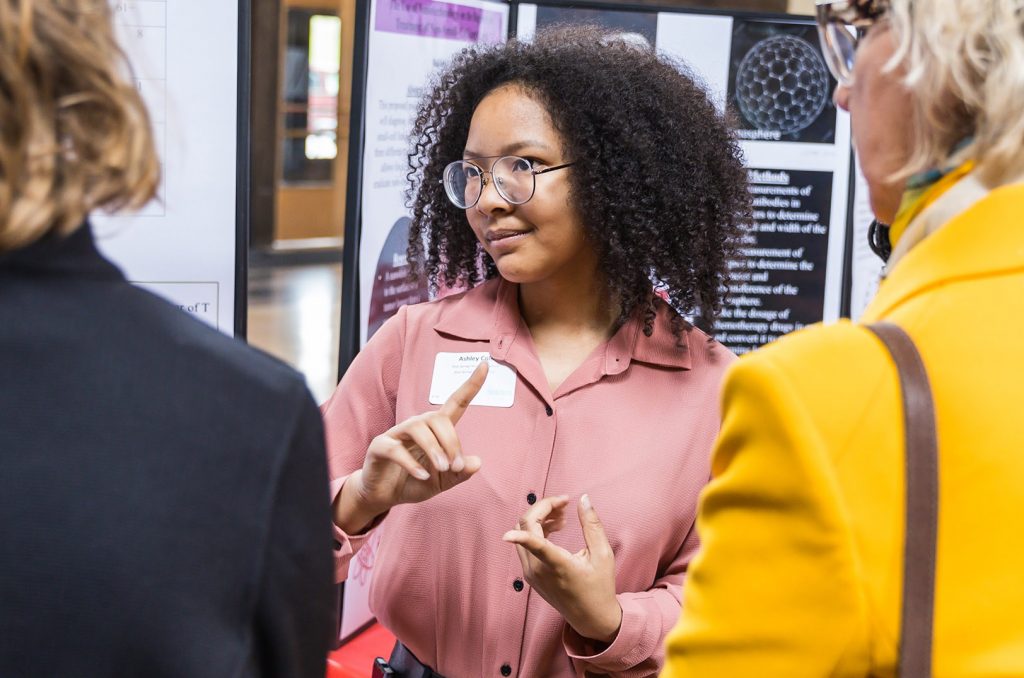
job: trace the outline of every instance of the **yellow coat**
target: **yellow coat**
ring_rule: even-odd
[[[803,330],[736,362],[725,381],[723,428],[714,453],[713,480],[703,494],[698,529],[704,546],[693,562],[684,590],[683,616],[669,638],[665,677],[894,676],[899,638],[904,509],[902,412],[895,367],[879,340],[858,324],[842,323]],[[883,284],[863,322],[893,321],[908,331],[922,353],[936,398],[940,461],[940,506],[934,656],[935,676],[1024,676],[1024,184],[994,191],[911,250]]]

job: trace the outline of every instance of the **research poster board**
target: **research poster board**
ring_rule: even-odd
[[[507,40],[509,6],[489,1],[471,0],[444,2],[437,0],[375,0],[371,5],[366,88],[362,188],[362,213],[359,246],[360,346],[403,305],[428,300],[426,285],[407,282],[406,244],[410,220],[405,198],[409,136],[421,98],[434,74],[462,49],[474,43],[493,44]]]
[[[742,236],[741,255],[731,271],[731,303],[724,308],[716,329],[716,337],[736,353],[744,353],[811,323],[837,320],[841,310],[850,172],[850,128],[848,115],[835,107],[831,97],[835,85],[820,51],[815,24],[803,17],[604,8],[574,8],[536,3],[519,5],[516,35],[529,39],[539,27],[559,23],[598,23],[629,34],[631,39],[643,40],[682,62],[707,85],[716,103],[735,112],[754,202],[754,221]]]
[[[239,116],[239,58],[247,59],[248,40],[240,41],[240,17],[248,21],[248,0],[111,0],[118,38],[128,58],[134,81],[148,107],[163,174],[157,197],[138,213],[118,215],[93,214],[92,220],[100,250],[123,270],[129,281],[168,299],[171,303],[227,334],[244,333],[244,280],[245,225],[247,197],[237,177],[247,175],[247,162],[238,142],[248,128],[246,116]]]
[[[366,34],[365,86],[361,116],[362,153],[357,171],[358,189],[357,224],[346,223],[346,243],[358,242],[357,256],[346,257],[346,266],[357,268],[357,274],[346,279],[357,283],[358,296],[350,288],[343,303],[343,344],[345,340],[345,319],[358,321],[357,346],[341,348],[341,371],[345,369],[355,350],[361,348],[377,329],[403,305],[429,300],[426,284],[409,283],[406,247],[411,215],[406,206],[408,140],[419,103],[433,76],[464,48],[476,43],[489,44],[504,42],[508,36],[509,5],[487,0],[371,0],[364,30]],[[377,544],[371,539],[352,560],[343,590],[340,638],[347,639],[372,620],[367,598]],[[344,312],[345,303],[351,304],[354,296],[358,303],[358,314]]]

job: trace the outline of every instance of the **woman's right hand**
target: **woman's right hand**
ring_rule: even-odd
[[[467,480],[481,468],[481,459],[476,456],[463,456],[455,426],[483,385],[488,371],[488,361],[482,361],[472,374],[437,411],[422,414],[406,420],[373,439],[368,449],[363,467],[346,480],[335,504],[335,522],[347,534],[358,534],[377,517],[399,504],[424,501]]]

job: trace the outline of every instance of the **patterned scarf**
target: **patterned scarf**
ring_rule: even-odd
[[[890,242],[896,247],[913,222],[921,215],[924,210],[936,202],[975,168],[975,161],[968,161],[960,166],[943,170],[930,170],[914,176],[909,179],[896,216],[890,227],[889,234]]]

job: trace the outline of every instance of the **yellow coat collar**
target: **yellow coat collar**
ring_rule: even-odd
[[[999,272],[1024,269],[1024,184],[1014,184],[996,189],[916,245],[902,258],[883,282],[878,293],[865,312],[863,322],[872,322],[884,317],[906,300],[929,289],[945,283]]]

